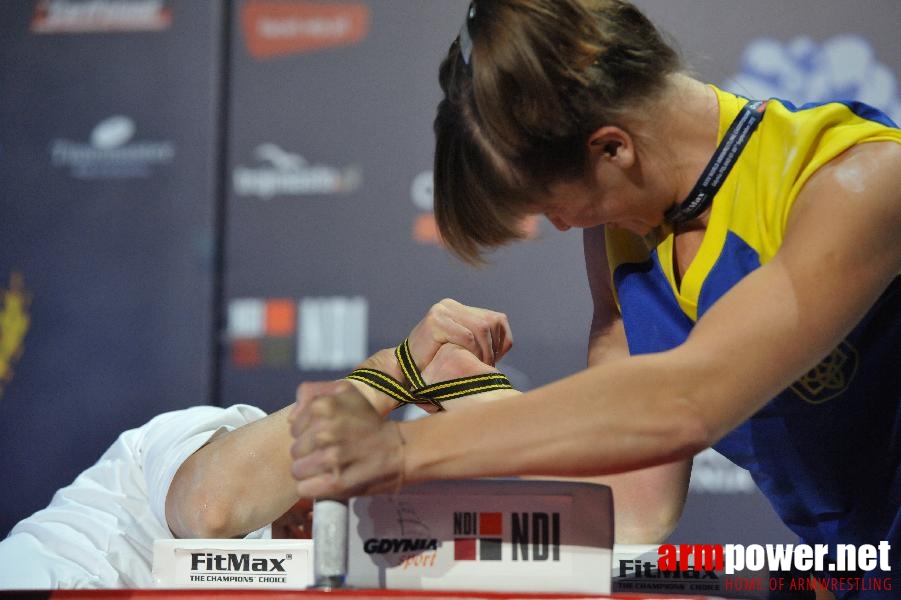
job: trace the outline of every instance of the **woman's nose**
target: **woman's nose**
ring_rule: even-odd
[[[560,231],[568,231],[572,227],[559,217],[551,215],[546,215],[546,218],[551,222],[554,227]]]

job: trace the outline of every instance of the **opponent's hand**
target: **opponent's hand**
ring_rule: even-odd
[[[431,361],[421,373],[427,385],[458,378],[499,372],[497,369],[484,363],[468,350],[455,344],[449,343],[440,347]]]
[[[485,364],[480,361],[468,350],[453,344],[445,344],[440,347],[433,359],[422,372],[423,378],[427,384],[433,384],[454,379],[499,372],[496,368]],[[449,400],[443,403],[445,410],[454,410],[467,406],[495,400],[513,395],[517,395],[521,392],[509,389],[487,391]],[[429,405],[421,405],[429,413],[435,412],[434,408]]]
[[[432,361],[441,346],[448,343],[455,344],[469,351],[480,361],[491,366],[496,364],[512,346],[513,342],[512,332],[505,314],[490,310],[468,306],[451,299],[445,299],[433,305],[425,316],[408,335],[410,350],[417,365],[422,369]]]
[[[303,498],[341,498],[395,490],[402,480],[404,467],[402,442],[395,422],[384,420],[362,394],[347,381],[303,384],[298,401],[290,415],[291,432],[295,440],[290,450],[293,460],[291,471],[297,482],[296,492]]]

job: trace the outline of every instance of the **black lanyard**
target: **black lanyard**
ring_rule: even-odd
[[[746,104],[730,126],[723,139],[692,190],[684,201],[668,209],[664,216],[670,224],[678,224],[695,218],[707,209],[745,147],[751,135],[756,129],[762,119],[768,101],[751,101]]]

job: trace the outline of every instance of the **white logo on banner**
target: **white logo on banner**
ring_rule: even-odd
[[[171,142],[132,142],[136,132],[136,125],[130,117],[119,115],[107,118],[96,125],[90,135],[90,143],[76,142],[64,139],[53,140],[50,145],[51,162],[54,167],[68,168],[72,176],[81,179],[136,178],[149,177],[152,173],[153,167],[170,163],[175,155],[175,145]]]
[[[253,167],[238,166],[234,170],[232,179],[235,193],[240,196],[254,196],[268,200],[277,195],[321,195],[349,193],[356,191],[362,183],[362,169],[355,165],[339,168],[330,166],[309,164],[303,156],[287,152],[275,144],[267,143],[258,146],[253,153],[257,160],[268,165]]]
[[[693,463],[689,490],[694,493],[753,493],[757,488],[748,471],[737,466],[714,450],[708,449],[695,456]]]
[[[743,57],[741,71],[721,86],[751,98],[777,97],[797,103],[833,100],[857,100],[883,110],[897,122],[901,119],[901,96],[896,75],[876,57],[873,48],[865,38],[853,35],[840,35],[819,45],[807,37],[799,37],[785,43],[765,38],[756,40],[747,47]]]
[[[419,173],[412,181],[410,190],[412,202],[419,210],[431,212],[433,210],[434,194],[434,181],[433,172],[430,170]]]
[[[410,197],[413,204],[418,210],[414,217],[411,234],[413,240],[420,244],[441,246],[442,242],[433,209],[434,201],[434,181],[433,172],[429,170],[417,174],[412,181],[410,187]]]
[[[367,347],[368,315],[368,301],[362,297],[327,297],[323,298],[302,298],[298,305],[299,324],[298,333],[298,366],[303,370],[339,370],[353,368],[365,359]]]
[[[265,333],[265,301],[261,299],[244,298],[232,300],[228,307],[228,323],[227,328],[229,339],[236,339],[262,337]]]
[[[156,31],[168,28],[172,20],[171,11],[164,0],[42,0],[35,6],[35,16],[32,22],[31,30],[38,33],[75,33],[121,31]]]

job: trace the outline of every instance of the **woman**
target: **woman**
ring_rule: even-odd
[[[559,229],[582,228],[595,311],[587,370],[523,395],[396,426],[382,424],[352,389],[338,384],[294,410],[294,471],[301,496],[351,495],[385,490],[396,484],[447,478],[518,475],[609,476],[616,492],[619,541],[649,541],[666,537],[681,509],[693,454],[711,445],[750,471],[783,519],[807,543],[892,543],[892,564],[901,564],[901,413],[899,399],[901,228],[901,133],[883,114],[859,104],[835,103],[797,108],[783,101],[751,102],[690,78],[652,24],[630,3],[620,0],[481,0],[474,3],[440,70],[444,95],[436,117],[435,210],[444,241],[463,258],[477,263],[481,251],[517,238],[522,217],[542,213]]]

